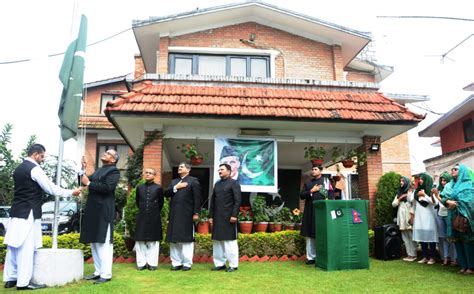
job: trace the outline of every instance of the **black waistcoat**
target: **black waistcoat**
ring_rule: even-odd
[[[43,193],[42,189],[37,182],[34,181],[31,177],[31,170],[37,165],[27,160],[25,160],[16,168],[13,174],[14,182],[14,197],[10,213],[10,217],[13,217],[27,219],[31,209],[33,212],[34,219],[41,219],[42,212],[41,209]]]

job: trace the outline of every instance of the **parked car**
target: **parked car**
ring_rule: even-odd
[[[8,228],[9,216],[10,206],[0,206],[0,236],[4,236],[6,232],[7,226]]]
[[[79,232],[80,228],[80,215],[78,203],[73,200],[66,201],[59,201],[59,212],[58,235],[73,232]],[[52,234],[52,229],[54,214],[54,201],[43,203],[42,208],[42,228],[43,234],[47,235]]]

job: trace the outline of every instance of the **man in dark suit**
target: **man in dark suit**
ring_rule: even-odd
[[[14,196],[10,212],[10,216],[9,225],[5,237],[4,242],[7,246],[7,250],[3,275],[3,280],[5,283],[5,288],[11,288],[16,286],[18,290],[32,290],[45,288],[45,285],[40,285],[30,282],[33,274],[33,263],[35,250],[42,247],[42,239],[41,220],[42,212],[41,208],[43,195],[43,191],[51,195],[66,197],[73,195],[77,197],[80,193],[80,189],[70,190],[66,190],[52,183],[41,168],[40,165],[44,160],[45,154],[45,147],[40,144],[33,144],[28,151],[28,156],[15,170],[13,174],[14,184]]]
[[[95,270],[93,274],[85,277],[86,280],[95,280],[94,284],[99,284],[111,281],[112,275],[113,247],[113,237],[115,210],[115,190],[120,178],[120,172],[116,167],[119,157],[115,150],[109,149],[102,155],[101,159],[103,166],[97,170],[89,178],[86,174],[82,176],[82,184],[87,187],[89,191],[80,239],[80,243],[91,243],[91,248]]]
[[[163,206],[163,191],[162,187],[154,182],[156,173],[155,169],[149,168],[145,168],[144,175],[145,183],[137,187],[136,192],[136,202],[138,209],[136,220],[135,236],[136,246],[136,261],[138,270],[143,270],[147,268],[152,271],[157,269],[158,263],[160,245],[159,242],[162,238],[161,210]]]
[[[179,178],[173,179],[170,186],[164,195],[171,198],[170,203],[169,220],[166,239],[170,244],[170,257],[172,262],[172,266],[171,270],[180,270],[187,271],[191,269],[194,249],[194,221],[198,221],[201,202],[201,188],[198,179],[189,175],[191,167],[188,163],[181,162],[178,167]]]
[[[211,197],[210,216],[210,223],[213,224],[212,236],[213,244],[213,252],[214,268],[211,270],[225,270],[229,272],[237,271],[239,258],[237,239],[237,218],[241,201],[241,190],[239,182],[230,177],[232,167],[228,164],[221,164],[219,167],[219,175],[221,179],[215,184],[213,193]],[[229,268],[226,269],[226,262],[229,261]]]
[[[322,176],[323,166],[312,166],[311,173],[312,179],[305,183],[300,194],[300,199],[305,200],[301,231],[301,235],[305,237],[306,241],[306,251],[307,259],[306,264],[310,265],[315,263],[316,254],[315,231],[315,219],[313,209],[313,200],[324,200],[327,196],[330,184],[328,179]]]

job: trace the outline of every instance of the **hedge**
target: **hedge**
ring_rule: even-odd
[[[272,256],[274,255],[279,257],[284,255],[293,256],[301,256],[305,254],[305,239],[301,236],[299,231],[280,231],[282,232],[268,233],[239,234],[238,238],[239,250],[239,255],[256,256]],[[85,259],[91,258],[91,250],[89,245],[79,243],[79,233],[71,233],[58,236],[58,248],[64,248],[79,249],[83,250]],[[212,256],[212,242],[210,234],[196,234],[195,239],[195,250],[194,254],[197,256]],[[125,256],[123,257],[133,256],[134,254],[128,251],[122,236],[114,232],[114,257]],[[0,264],[4,263],[6,251],[6,247],[3,243],[4,238],[0,236]],[[169,243],[162,241],[160,245],[160,255],[169,256]],[[369,229],[369,251],[373,256],[374,248],[374,232]],[[52,242],[51,236],[43,236],[43,248],[51,248]]]

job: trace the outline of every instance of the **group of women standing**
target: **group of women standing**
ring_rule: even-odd
[[[392,204],[394,207],[398,207],[397,221],[406,250],[408,256],[403,260],[411,262],[417,260],[417,243],[421,244],[422,258],[417,263],[436,264],[436,247],[438,243],[438,249],[444,265],[460,265],[459,273],[468,274],[474,274],[474,205],[473,182],[469,174],[469,169],[463,165],[457,165],[451,169],[451,173],[444,172],[440,175],[439,184],[434,186],[432,177],[425,173],[421,174],[416,188],[414,192],[409,178],[401,177],[400,186]]]

